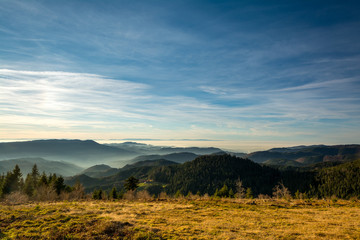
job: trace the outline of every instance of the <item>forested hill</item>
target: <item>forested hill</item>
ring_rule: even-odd
[[[265,151],[261,151],[250,153],[246,157],[256,162],[261,163],[265,163],[271,165],[305,166],[316,163],[337,161],[343,162],[357,160],[360,156],[360,145],[353,144],[351,145],[341,145],[327,146],[323,145],[307,146],[301,146],[285,148],[275,148]]]
[[[335,196],[341,198],[360,197],[360,159],[355,161],[346,163],[333,167],[325,168],[321,169],[316,177],[317,187],[317,191],[318,197]]]
[[[197,193],[211,195],[226,186],[230,195],[230,190],[235,193],[239,191],[237,184],[241,180],[243,190],[250,190],[253,196],[257,196],[260,194],[273,195],[275,185],[283,184],[288,189],[290,194],[294,196],[296,192],[304,196],[321,198],[334,196],[343,198],[360,197],[360,160],[341,164],[334,167],[322,166],[320,169],[317,165],[313,168],[298,168],[281,170],[264,165],[257,164],[247,159],[239,158],[235,156],[225,154],[223,155],[207,155],[201,156],[190,162],[182,164],[177,164],[169,165],[168,161],[160,160],[152,160],[139,163],[119,169],[115,175],[102,178],[92,178],[82,175],[67,179],[66,183],[71,185],[77,182],[84,184],[88,191],[101,188],[105,190],[109,190],[114,186],[118,189],[122,189],[125,180],[132,176],[140,180],[142,184],[142,189],[146,189],[152,194],[159,194],[162,190],[172,195],[178,192],[185,195],[190,192],[194,194]],[[155,187],[157,191],[152,191]]]
[[[225,185],[236,193],[236,182],[240,179],[245,189],[250,188],[255,196],[262,194],[272,195],[275,186],[281,183],[290,190],[293,195],[297,192],[303,193],[308,196],[323,198],[335,196],[341,198],[360,197],[360,160],[344,163],[334,167],[312,168],[308,168],[304,171],[288,170],[281,171],[270,167],[258,164],[248,160],[225,154],[226,155],[207,155],[199,157],[193,161],[181,165],[158,168],[152,171],[151,177],[155,180],[160,181],[167,181],[168,185],[167,189],[169,193],[174,193],[179,190],[183,194],[200,192],[202,194],[206,193],[211,194]]]
[[[244,159],[225,154],[223,155],[207,155],[199,157],[193,161],[185,163],[181,165],[158,168],[152,171],[150,177],[157,181],[168,182],[168,192],[173,193],[179,190],[185,195],[189,192],[196,193],[196,192],[212,194],[218,189],[222,188],[224,184],[228,187],[236,191],[236,181],[241,180],[244,188],[250,188],[255,195],[260,194],[271,194],[274,186],[280,182],[284,182],[295,192],[297,189],[306,191],[307,173],[293,172],[285,174],[275,169],[266,166],[262,166],[247,159]],[[291,180],[295,175],[298,181],[294,184]]]

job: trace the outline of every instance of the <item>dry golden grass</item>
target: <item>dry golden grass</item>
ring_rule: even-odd
[[[0,236],[5,239],[44,239],[145,239],[360,239],[360,201],[336,201],[315,200],[311,201],[299,200],[286,201],[276,200],[200,200],[172,199],[160,201],[130,201],[122,200],[113,202],[107,201],[62,202],[0,206]]]

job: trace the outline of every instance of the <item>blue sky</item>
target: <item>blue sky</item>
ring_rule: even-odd
[[[216,146],[234,150],[249,151],[272,147],[305,144],[331,144],[360,143],[360,5],[355,1],[87,1],[34,1],[0,0],[0,139],[76,138],[120,141],[124,139],[136,139],[155,144],[178,145]]]

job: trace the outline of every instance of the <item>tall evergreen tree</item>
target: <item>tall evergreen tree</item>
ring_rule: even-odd
[[[130,177],[129,178],[125,180],[125,182],[124,186],[127,191],[133,191],[137,189],[138,188],[139,180],[132,176]]]
[[[39,180],[38,186],[39,184],[39,186],[44,185],[48,185],[48,179],[45,173],[44,171]]]
[[[113,187],[110,193],[110,198],[113,199],[117,199],[118,197],[118,196],[117,192],[116,187]]]
[[[65,189],[66,185],[64,183],[64,178],[61,176],[57,178],[54,183],[53,186],[55,190],[58,195]]]
[[[34,190],[35,190],[32,178],[32,175],[28,174],[27,175],[27,176],[25,180],[24,187],[23,191],[26,192],[24,193],[31,197],[32,195],[33,197]]]
[[[36,188],[38,184],[39,176],[40,176],[39,173],[38,169],[36,164],[33,165],[35,166],[33,166],[31,174],[34,188]]]

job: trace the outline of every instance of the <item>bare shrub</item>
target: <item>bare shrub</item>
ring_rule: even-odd
[[[273,190],[273,197],[277,199],[290,199],[291,197],[290,191],[285,187],[283,183],[280,183],[274,187]]]
[[[58,197],[58,196],[54,188],[50,186],[44,185],[42,185],[37,188],[33,198],[37,201],[53,201],[57,199]]]
[[[136,191],[131,190],[127,191],[125,194],[124,192],[123,199],[128,200],[134,200],[135,198],[135,192]]]
[[[82,184],[78,183],[74,185],[73,189],[70,193],[69,196],[71,200],[77,200],[84,199],[86,197],[85,190]]]
[[[200,198],[203,200],[209,200],[210,198],[209,194],[207,193],[206,193]]]
[[[149,200],[153,199],[151,195],[150,195],[148,191],[144,190],[142,191],[140,191],[136,193],[136,198],[140,200]]]
[[[159,199],[163,200],[164,198],[164,200],[169,198],[166,192],[161,192],[158,197],[158,199]]]
[[[272,198],[268,195],[264,194],[259,194],[258,196],[258,200],[259,199],[263,200],[270,199]]]
[[[187,192],[189,193],[185,196],[185,198],[190,200],[194,200],[198,197],[191,192]]]
[[[5,196],[5,202],[9,204],[21,204],[25,203],[29,201],[29,197],[25,194],[19,191],[15,191],[17,192],[13,192]]]
[[[235,197],[238,198],[245,198],[246,194],[246,191],[241,180],[239,179],[238,179],[235,184],[236,184],[236,192]]]
[[[71,200],[70,193],[68,192],[61,192],[59,196],[58,195],[58,200],[63,200],[61,201],[67,200],[65,201]]]

